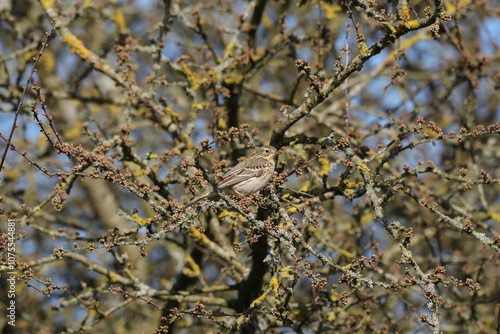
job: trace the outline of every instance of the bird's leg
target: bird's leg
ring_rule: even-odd
[[[238,195],[244,198],[245,196],[246,198],[246,196],[242,194],[238,191],[234,189],[231,190],[233,191]]]

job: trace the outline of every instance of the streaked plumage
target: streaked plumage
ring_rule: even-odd
[[[259,191],[265,187],[269,182],[275,170],[276,157],[279,152],[272,146],[264,146],[259,148],[248,158],[242,161],[225,174],[217,185],[220,190],[232,195],[237,194],[241,196],[245,196]],[[217,194],[211,187],[184,205],[188,207],[206,198],[217,198]]]

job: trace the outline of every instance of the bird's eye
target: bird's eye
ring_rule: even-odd
[[[266,154],[270,153],[270,150],[266,148],[265,151],[265,153],[268,153]]]

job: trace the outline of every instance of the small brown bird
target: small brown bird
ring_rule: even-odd
[[[274,146],[264,146],[259,148],[248,158],[242,161],[225,174],[217,185],[220,190],[232,195],[238,194],[243,197],[261,190],[268,184],[275,170],[276,157],[279,153]],[[210,199],[217,197],[217,193],[211,187],[184,205],[188,207],[206,198]]]

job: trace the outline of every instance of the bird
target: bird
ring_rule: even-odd
[[[280,153],[274,146],[266,145],[259,148],[248,158],[240,162],[223,176],[220,182],[216,184],[218,189],[228,194],[232,195],[236,194],[243,197],[261,190],[268,184],[274,172],[276,163],[276,156]],[[213,188],[209,188],[185,204],[185,208],[189,207],[206,198],[210,199],[218,197],[217,193]]]

